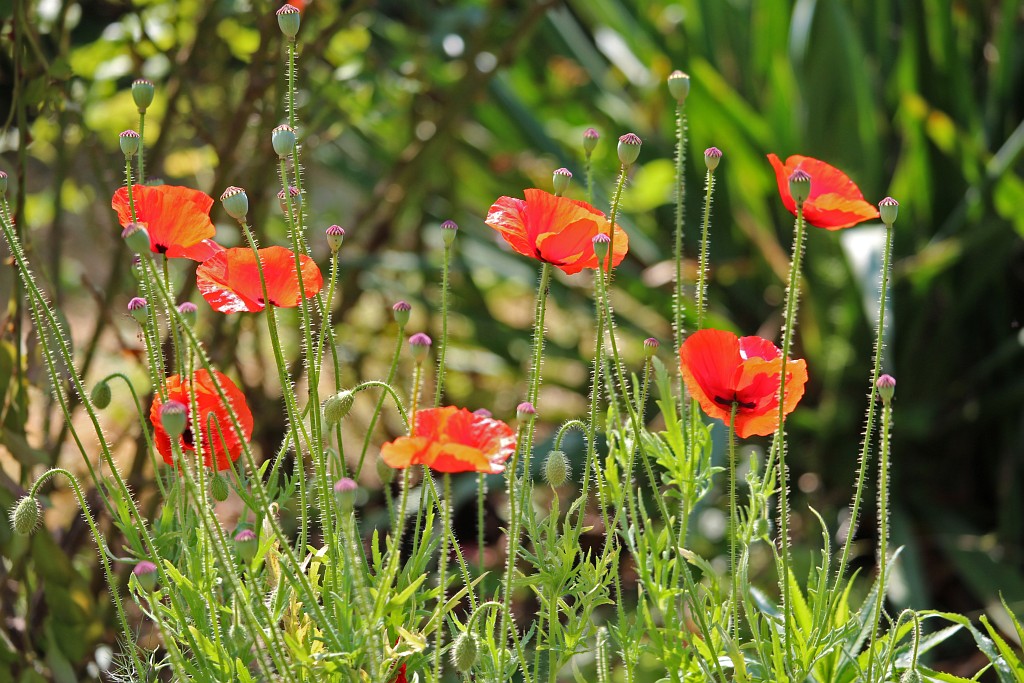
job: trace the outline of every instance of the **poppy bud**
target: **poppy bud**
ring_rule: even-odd
[[[8,175],[5,171],[0,171],[0,196],[5,196],[7,191],[8,183]]]
[[[10,515],[11,526],[17,534],[26,536],[31,534],[35,530],[41,519],[41,511],[39,503],[34,496],[25,496],[16,505]]]
[[[293,206],[293,210],[297,213],[301,209],[302,199],[300,191],[296,187],[292,186],[287,189]],[[281,208],[283,214],[288,215],[288,202],[286,198],[285,191],[282,189],[277,195]]]
[[[915,668],[911,668],[906,670],[900,679],[900,683],[922,683],[923,679],[921,673]]]
[[[357,482],[347,477],[338,480],[334,485],[334,489],[335,497],[338,502],[342,512],[347,513],[351,512],[354,506],[358,488]]]
[[[255,555],[258,549],[258,538],[253,530],[248,528],[243,528],[234,535],[233,542],[236,553],[241,560],[247,564],[251,562]]]
[[[897,218],[899,205],[897,201],[889,196],[879,202],[879,210],[880,216],[884,224],[888,226],[892,226]]]
[[[195,304],[191,302],[184,302],[178,306],[177,309],[183,320],[189,327],[193,327],[197,319],[197,308]]]
[[[160,417],[162,426],[169,437],[173,440],[182,435],[185,430],[187,419],[187,409],[185,405],[178,401],[174,400],[169,400],[160,407]]]
[[[642,141],[638,136],[633,133],[628,133],[620,137],[617,149],[619,158],[622,165],[628,167],[635,163],[639,155]]]
[[[810,192],[811,180],[811,176],[801,169],[798,169],[790,175],[788,180],[790,193],[794,201],[798,204],[800,204],[807,200]]]
[[[131,94],[140,114],[145,113],[146,109],[152,104],[155,93],[155,87],[153,83],[146,79],[137,79],[132,83],[131,90]]]
[[[670,93],[680,105],[684,103],[689,93],[690,87],[690,77],[685,73],[679,70],[674,70],[668,77],[667,82]]]
[[[121,150],[126,158],[131,158],[138,152],[141,138],[139,134],[133,130],[126,130],[119,134],[119,141]]]
[[[768,520],[762,517],[755,520],[752,529],[754,538],[767,539],[770,531],[770,525]]]
[[[549,485],[555,488],[562,486],[568,479],[571,474],[571,470],[569,464],[566,454],[560,450],[554,450],[549,453],[544,466],[544,476]]]
[[[645,358],[649,359],[655,355],[661,343],[655,338],[651,337],[644,340],[643,345]]]
[[[896,381],[891,375],[883,374],[877,380],[876,385],[878,393],[884,405],[888,405],[894,396]]]
[[[716,147],[708,147],[704,153],[705,163],[708,170],[713,173],[718,166],[722,156],[722,152]]]
[[[417,333],[410,337],[409,342],[413,357],[416,363],[421,363],[426,360],[432,342],[429,336],[423,333]]]
[[[354,396],[352,391],[344,390],[326,399],[323,411],[325,421],[328,427],[333,427],[339,423],[349,413],[354,402]]]
[[[444,245],[450,247],[453,243],[457,234],[458,226],[453,220],[446,220],[440,225],[442,238]]]
[[[611,240],[610,236],[604,233],[599,233],[592,239],[595,254],[600,262],[603,262],[608,253],[609,247]]]
[[[459,672],[464,674],[469,672],[472,668],[476,661],[478,648],[475,634],[468,632],[463,632],[456,638],[451,651],[451,660],[454,667]]]
[[[217,474],[213,476],[213,477],[210,483],[210,492],[213,499],[218,502],[222,502],[227,499],[229,492],[229,488],[226,478]]]
[[[126,225],[122,232],[122,237],[130,249],[137,254],[142,255],[148,253],[150,249],[150,242],[148,232],[143,224],[137,222]]]
[[[152,592],[156,586],[157,576],[157,568],[155,564],[149,561],[143,560],[138,562],[132,571],[140,586],[146,592]]]
[[[571,172],[565,168],[559,168],[553,172],[553,184],[554,194],[557,196],[562,196],[568,188],[573,177]]]
[[[532,420],[536,414],[536,410],[533,404],[529,402],[522,402],[517,407],[516,413],[518,422],[521,424]]]
[[[107,408],[111,402],[112,394],[110,387],[107,381],[101,379],[93,388],[90,394],[90,399],[95,406],[101,410]]]
[[[148,316],[148,304],[147,300],[141,297],[134,297],[129,302],[127,308],[129,313],[136,319],[139,324],[145,324]]]
[[[273,129],[272,134],[272,146],[279,157],[286,157],[291,154],[296,143],[296,135],[294,129],[286,123]]]
[[[376,462],[376,470],[381,483],[385,486],[390,484],[394,477],[394,469],[389,466],[382,458],[378,458]]]
[[[596,147],[599,137],[599,133],[594,128],[590,127],[583,132],[583,145],[586,156],[589,158]]]
[[[404,300],[399,300],[392,307],[394,318],[398,325],[403,329],[408,322],[410,317],[411,305]]]
[[[345,230],[337,225],[332,225],[327,228],[325,232],[328,245],[331,250],[332,254],[336,254],[341,247],[345,236]]]
[[[221,195],[220,200],[226,213],[237,221],[245,221],[249,207],[247,195],[244,189],[234,186],[229,186]]]
[[[276,13],[279,27],[283,34],[288,38],[294,40],[300,27],[300,18],[301,20],[300,10],[291,4],[284,4]]]

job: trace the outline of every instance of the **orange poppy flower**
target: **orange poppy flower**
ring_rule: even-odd
[[[804,216],[808,223],[817,227],[833,230],[850,227],[866,220],[879,217],[878,208],[866,201],[857,185],[845,174],[837,168],[814,158],[797,155],[788,157],[784,165],[776,154],[769,154],[768,158],[774,168],[780,194],[785,207],[795,216],[796,204],[790,193],[789,178],[792,173],[800,168],[811,177],[809,198],[803,204]]]
[[[222,251],[201,264],[197,269],[197,285],[202,295],[214,310],[225,313],[262,311],[265,306],[260,278],[255,256],[250,248],[231,248]],[[301,300],[298,278],[296,273],[294,252],[278,245],[258,250],[270,303],[280,308],[298,307]],[[303,286],[307,299],[314,296],[322,289],[323,277],[316,263],[309,257],[303,254],[300,258]]]
[[[153,186],[133,185],[133,193],[137,222],[145,225],[150,239],[151,251],[172,258],[187,258],[201,262],[224,249],[212,239],[216,232],[209,216],[213,201],[211,197],[200,191],[185,187],[168,185]],[[125,227],[133,221],[126,187],[121,187],[114,193],[111,206],[117,213],[120,224]]]
[[[413,465],[425,465],[438,472],[452,473],[473,471],[494,474],[504,471],[504,462],[515,452],[516,442],[514,430],[504,422],[473,413],[464,408],[448,406],[422,410],[416,413],[414,435],[399,438],[382,446],[381,455],[386,464],[393,468],[406,468]]]
[[[754,336],[738,338],[730,332],[705,328],[689,336],[680,348],[681,367],[684,381],[691,395],[696,398],[707,415],[729,423],[733,402],[737,404],[735,424],[737,434],[742,438],[757,435],[765,436],[773,433],[778,426],[779,410],[779,380],[782,367],[782,353],[770,341]],[[801,359],[786,362],[785,414],[792,412],[804,394],[807,377],[806,362]]]
[[[243,443],[234,430],[229,411],[233,411],[242,429],[246,442],[251,438],[254,424],[252,415],[242,392],[226,375],[215,371],[215,375],[228,399],[228,405],[224,404],[217,393],[213,378],[204,368],[194,373],[194,384],[197,404],[202,418],[202,442],[205,466],[212,468],[215,461],[217,471],[230,468],[230,462],[236,461],[243,449]],[[171,375],[165,382],[169,402],[175,401],[185,406],[187,418],[185,431],[177,438],[184,454],[195,453],[194,426],[191,412],[190,393],[190,383],[179,375]],[[160,413],[164,403],[158,393],[153,402],[149,415],[154,429],[155,446],[165,462],[170,465],[174,464],[172,446],[169,435],[164,428]]]
[[[518,253],[554,265],[567,274],[575,274],[585,268],[596,269],[599,264],[593,248],[593,238],[600,233],[610,233],[609,222],[603,213],[585,202],[559,197],[539,189],[525,189],[525,199],[502,196],[491,206],[485,222],[500,233],[506,242]],[[613,265],[618,266],[628,251],[628,235],[617,225],[611,247]]]

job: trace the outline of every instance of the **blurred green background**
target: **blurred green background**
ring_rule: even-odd
[[[394,331],[389,304],[402,297],[415,305],[410,331],[438,329],[439,222],[451,218],[461,226],[454,268],[449,400],[509,417],[523,392],[536,268],[500,245],[482,219],[497,196],[550,185],[551,170],[566,165],[582,182],[581,135],[591,125],[603,136],[594,157],[595,205],[606,208],[617,165],[614,140],[632,130],[645,142],[623,204],[632,247],[616,281],[619,330],[634,361],[646,336],[661,338],[664,359],[670,364],[674,111],[664,80],[675,67],[689,72],[686,249],[692,267],[703,197],[703,148],[713,145],[724,151],[714,201],[710,293],[712,324],[777,339],[793,221],[780,202],[766,153],[815,155],[847,171],[873,203],[889,194],[900,201],[886,367],[898,382],[894,443],[894,541],[907,546],[894,605],[958,610],[976,617],[1003,594],[1016,612],[1024,609],[1024,168],[1024,2],[1017,0],[703,0],[427,1],[311,2],[304,6],[300,44],[299,114],[314,235],[333,222],[347,229],[336,318],[350,382],[384,373]],[[134,327],[121,313],[134,291],[109,201],[123,174],[116,135],[138,125],[128,88],[135,77],[148,77],[158,85],[146,128],[149,174],[219,195],[228,184],[247,188],[252,222],[267,244],[284,238],[269,131],[284,119],[283,43],[273,12],[280,4],[259,1],[0,2],[0,167],[10,175],[9,194],[40,274],[71,323],[87,377],[94,380],[116,365],[141,376]],[[789,422],[797,509],[817,508],[838,533],[851,495],[870,367],[877,262],[865,246],[878,239],[878,225],[861,231],[810,233],[795,355],[809,360],[809,395]],[[30,342],[27,372],[40,391],[21,396],[12,382],[13,305],[4,315],[1,503],[5,508],[42,467],[61,458],[62,421],[29,417],[46,410],[46,388]],[[550,425],[583,413],[592,339],[589,280],[559,276],[554,284],[540,416]],[[284,429],[275,377],[263,377],[254,344],[263,332],[254,317],[220,317],[201,307],[201,333],[221,367],[237,364],[255,411],[264,453],[275,447]],[[30,552],[0,527],[0,593],[8,617],[33,596],[18,589]],[[69,512],[51,539],[32,541],[39,554],[55,542],[79,562],[67,569],[101,596],[88,542]],[[133,458],[138,431],[125,407],[110,436],[125,446],[136,487],[152,491],[144,457]],[[54,632],[29,633],[6,619],[6,645],[45,642]],[[874,564],[871,511],[857,532],[863,568]],[[815,549],[821,537],[808,516],[794,527],[800,543]],[[217,204],[218,240],[231,246],[238,234]],[[97,617],[88,589],[77,613],[86,624]],[[2,300],[12,298],[12,270],[0,273]],[[180,282],[190,282],[189,266],[175,263]],[[83,654],[64,652],[76,666]]]

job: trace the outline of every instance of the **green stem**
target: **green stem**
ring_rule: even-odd
[[[487,492],[487,481],[485,473],[478,473],[477,490],[477,563],[478,576],[482,576],[485,570],[485,504]]]
[[[610,206],[609,219],[609,236],[612,240],[608,245],[608,250],[607,261],[605,265],[606,271],[610,279],[614,265],[614,252],[616,220],[620,204],[622,192],[625,184],[628,172],[628,167],[623,164],[621,166],[613,198]]]
[[[446,241],[443,252],[443,263],[441,289],[441,302],[442,332],[438,349],[438,369],[436,374],[434,405],[440,407],[443,394],[446,367],[445,363],[448,335],[449,276],[449,268],[451,253],[451,247]],[[441,232],[447,232],[447,228],[443,228]]]
[[[676,192],[675,211],[675,243],[674,256],[676,269],[675,274],[673,310],[674,320],[674,349],[677,358],[685,335],[684,316],[685,298],[683,286],[683,242],[685,218],[684,212],[685,194],[685,176],[686,124],[684,103],[677,101],[676,112],[676,138],[675,169]],[[681,390],[679,397],[681,414],[685,406],[685,390]]]
[[[875,618],[881,621],[886,591],[889,531],[889,498],[890,436],[892,413],[891,404],[887,403],[882,406],[882,421],[880,433],[878,499],[879,530],[878,573],[875,612]],[[872,642],[869,648],[869,657],[867,681],[871,681],[876,652],[875,637],[878,631],[872,630]]]
[[[446,472],[443,477],[444,494],[442,518],[442,538],[440,555],[438,559],[439,571],[438,621],[435,644],[434,659],[434,680],[441,682],[441,653],[444,640],[444,627],[445,605],[447,600],[446,573],[448,561],[448,543],[450,530],[451,498],[451,475]],[[467,586],[467,590],[471,590],[471,586]]]
[[[733,401],[731,407],[729,426],[729,494],[730,516],[730,568],[731,590],[730,606],[731,616],[730,621],[733,640],[738,642],[739,607],[739,580],[737,562],[737,536],[739,532],[739,525],[736,490],[736,444],[735,425],[738,403]]]
[[[383,408],[385,396],[381,395],[378,400],[365,434],[359,460],[353,478],[358,479],[361,472],[374,430]],[[389,386],[393,383],[397,370],[404,341],[404,325],[399,325],[394,349],[392,355],[391,362],[385,382]]]
[[[708,240],[710,224],[710,217],[714,184],[714,171],[708,170],[706,176],[706,186],[705,203],[702,224],[701,244],[696,295],[697,321],[697,329],[703,329],[707,305],[706,295],[707,289],[707,278],[709,254],[709,244]]]
[[[126,185],[130,211],[133,223],[137,221],[137,216],[134,199],[133,190],[133,182],[131,168],[131,159],[126,156],[125,159],[125,171]]]
[[[145,169],[145,140],[144,136],[145,128],[145,110],[139,110],[139,136],[138,163],[140,184],[145,184],[146,180]]]

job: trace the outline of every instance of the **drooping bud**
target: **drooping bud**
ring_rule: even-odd
[[[19,501],[10,514],[10,519],[12,528],[17,534],[27,536],[34,532],[41,519],[41,509],[39,504],[34,496],[25,496]]]
[[[169,400],[160,407],[160,415],[161,423],[165,431],[172,441],[176,439],[184,433],[187,422],[187,407],[182,403],[175,400]]]
[[[177,309],[182,318],[184,323],[190,327],[195,325],[197,318],[197,306],[191,302],[184,302],[178,306]]]
[[[563,196],[570,184],[573,176],[571,172],[565,168],[559,168],[553,172],[553,189],[556,196]]]
[[[400,328],[404,328],[409,321],[411,309],[411,305],[403,300],[399,300],[392,307],[394,318]]]
[[[603,262],[608,253],[611,242],[611,239],[609,235],[605,233],[599,233],[592,239],[595,254],[600,262]]]
[[[122,231],[121,235],[130,249],[137,254],[141,255],[150,253],[150,243],[149,236],[144,224],[136,222],[127,224]]]
[[[258,549],[258,538],[255,532],[251,529],[247,528],[243,528],[236,533],[233,538],[233,542],[236,553],[241,560],[247,564],[250,563],[255,556]]]
[[[131,91],[132,97],[137,107],[140,114],[145,113],[146,109],[151,105],[154,99],[155,91],[155,87],[153,83],[146,79],[137,79],[132,82]]]
[[[96,408],[103,410],[108,407],[111,402],[112,396],[111,388],[106,380],[102,380],[95,384],[90,394],[90,399]]]
[[[704,151],[704,156],[706,167],[710,172],[714,172],[718,166],[722,157],[722,151],[716,147],[709,147]]]
[[[286,124],[282,124],[272,130],[272,145],[275,152],[281,158],[289,156],[293,152],[296,141],[296,137],[295,130],[290,126]]]
[[[897,218],[899,206],[898,202],[891,197],[886,197],[878,203],[880,216],[884,224],[888,226],[892,226]]]
[[[237,221],[244,221],[247,215],[249,206],[247,194],[244,189],[234,186],[229,186],[221,195],[220,200],[226,213]]]
[[[586,156],[589,158],[596,147],[600,136],[594,128],[590,127],[583,132],[583,145]]]
[[[139,149],[141,137],[135,130],[126,130],[119,134],[119,142],[121,150],[126,158],[133,158]]]
[[[685,73],[679,70],[674,70],[668,77],[667,82],[669,91],[673,98],[680,104],[684,103],[689,93],[690,87],[690,77]]]
[[[467,631],[462,633],[456,638],[451,651],[451,659],[453,667],[461,673],[466,674],[471,670],[476,661],[478,648],[475,635]]]
[[[924,680],[921,674],[917,669],[912,667],[906,670],[900,678],[900,683],[920,683]]]
[[[344,229],[337,225],[332,225],[327,228],[325,232],[328,245],[331,250],[332,254],[336,254],[340,249],[343,243],[346,234]]]
[[[357,482],[347,477],[338,480],[334,485],[334,493],[342,512],[347,513],[353,510],[358,488]]]
[[[409,343],[413,357],[416,363],[421,363],[425,361],[429,352],[432,342],[429,336],[423,333],[416,333],[409,338]]]
[[[562,450],[554,450],[549,453],[544,466],[544,476],[549,485],[555,488],[561,487],[569,478],[571,471],[567,456]]]
[[[284,4],[276,13],[279,27],[283,34],[288,38],[294,40],[300,27],[301,14],[299,9],[290,4]]]
[[[346,417],[353,405],[354,401],[354,395],[352,391],[347,390],[343,390],[327,399],[324,404],[323,412],[325,421],[328,427],[333,427]]]
[[[394,478],[395,470],[388,465],[381,457],[376,460],[376,470],[381,483],[385,486],[389,485]]]
[[[446,220],[440,225],[442,238],[444,245],[449,247],[454,243],[459,227],[453,220]]]
[[[288,192],[295,213],[298,213],[301,208],[302,202],[301,192],[295,186],[290,186]],[[288,215],[288,201],[283,188],[277,195],[281,208],[283,214]]]
[[[891,375],[886,374],[882,374],[878,379],[876,383],[877,391],[884,405],[888,405],[894,397],[896,381]]]
[[[622,165],[628,167],[634,164],[639,156],[642,140],[635,133],[627,133],[619,138],[619,142],[617,148],[619,159]]]
[[[797,169],[788,178],[790,194],[796,203],[800,204],[807,200],[810,192],[811,180],[811,176],[801,169]]]
[[[127,308],[128,312],[134,317],[139,324],[145,324],[148,316],[148,303],[146,299],[141,297],[134,297],[129,302]]]
[[[155,589],[157,580],[157,566],[153,563],[146,560],[142,560],[136,564],[132,571],[140,586],[146,592],[151,592]]]
[[[229,486],[226,478],[218,474],[214,474],[210,483],[210,493],[213,499],[218,502],[222,502],[227,499],[229,492]]]
[[[655,338],[651,337],[644,340],[643,345],[645,358],[649,359],[655,355],[661,343]]]
[[[517,407],[516,413],[517,421],[521,424],[525,423],[533,419],[536,415],[536,410],[533,404],[529,402],[522,402]]]

